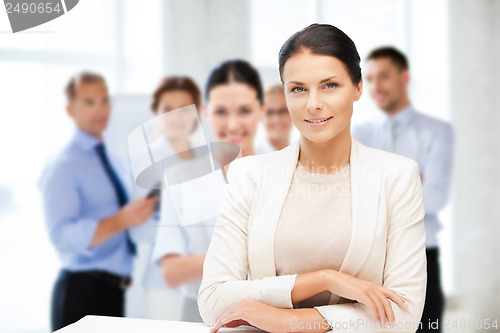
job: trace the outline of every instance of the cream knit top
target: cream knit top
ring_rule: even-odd
[[[333,174],[314,174],[307,171],[298,161],[291,184],[278,223],[275,238],[275,253],[276,275],[300,274],[325,269],[339,270],[345,257],[351,236],[351,199],[350,176],[350,164]],[[330,291],[325,291],[296,304],[293,308],[298,308],[328,305]]]

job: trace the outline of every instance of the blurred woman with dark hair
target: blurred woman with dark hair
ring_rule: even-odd
[[[206,102],[202,107],[205,116],[217,141],[234,143],[239,146],[242,156],[254,155],[253,140],[263,113],[263,95],[261,82],[258,72],[248,63],[242,60],[230,60],[222,63],[212,70],[208,78],[205,90]],[[161,265],[164,279],[167,285],[174,288],[180,287],[182,294],[182,300],[180,320],[187,321],[201,322],[196,299],[202,277],[205,254],[208,248],[215,223],[215,217],[192,225],[183,226],[176,213],[169,189],[162,191],[162,222],[158,230],[153,257],[154,262]],[[157,109],[168,111],[183,105],[171,103],[167,92],[163,94]],[[178,99],[182,97],[188,102],[188,94],[177,92]],[[201,210],[205,207],[197,207],[193,209]],[[218,193],[215,188],[214,195]]]

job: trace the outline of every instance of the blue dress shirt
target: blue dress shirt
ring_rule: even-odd
[[[374,121],[365,123],[353,128],[352,133],[357,140],[370,147],[387,150],[387,142],[391,141],[392,152],[411,158],[418,163],[423,180],[422,186],[425,212],[424,222],[426,231],[426,248],[438,246],[437,234],[442,227],[438,219],[438,213],[446,204],[448,200],[451,180],[453,157],[454,136],[452,128],[448,123],[415,111],[412,106],[408,106],[390,118],[384,112]],[[392,132],[387,129],[392,126]],[[388,138],[391,133],[392,137]]]
[[[50,238],[54,245],[62,262],[63,267],[71,271],[102,270],[122,276],[129,276],[132,271],[133,256],[127,242],[127,231],[123,231],[97,246],[89,247],[93,239],[98,224],[101,220],[117,213],[120,208],[113,185],[103,166],[95,148],[99,141],[81,130],[77,130],[74,137],[57,158],[46,167],[40,180],[40,185],[46,222]],[[110,162],[124,183],[126,171],[120,164],[117,158],[110,156]]]

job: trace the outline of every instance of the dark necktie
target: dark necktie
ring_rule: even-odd
[[[103,143],[99,143],[95,148],[101,161],[104,168],[113,186],[116,195],[118,200],[119,206],[122,207],[128,202],[128,197],[124,187],[110,163],[107,155],[105,147]],[[133,255],[137,254],[136,253],[136,247],[130,238],[128,231],[126,229],[127,241],[128,245]]]

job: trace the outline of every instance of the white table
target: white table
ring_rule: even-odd
[[[202,323],[198,323],[175,321],[154,320],[146,319],[125,318],[88,315],[76,322],[61,329],[54,332],[61,333],[111,333],[115,332],[126,333],[209,333],[209,327]],[[249,333],[264,332],[249,326],[241,326],[236,328],[222,328],[219,332],[229,333],[227,332]]]

